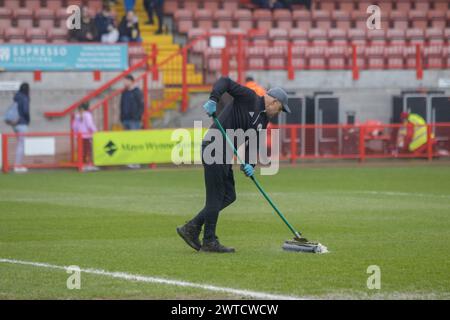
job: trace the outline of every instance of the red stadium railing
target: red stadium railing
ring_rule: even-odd
[[[450,158],[450,123],[427,124],[427,141],[413,151],[409,151],[405,143],[403,147],[399,147],[399,130],[404,126],[400,124],[352,125],[299,125],[295,124],[285,125],[269,125],[267,141],[269,150],[273,147],[271,140],[274,129],[279,129],[279,160],[284,161],[290,161],[293,165],[299,160],[344,159],[353,159],[362,162],[368,159],[426,159],[430,161],[436,158]],[[28,152],[26,146],[21,166],[28,168],[76,168],[81,172],[86,163],[83,163],[83,141],[82,136],[71,133],[29,133],[25,134],[2,134],[2,150],[3,172],[7,174],[15,165],[15,158],[20,139],[46,138],[50,144],[54,146],[50,151],[39,150],[37,154]],[[36,142],[36,141],[22,141],[22,149],[24,144]]]

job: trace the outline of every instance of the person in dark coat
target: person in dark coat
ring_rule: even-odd
[[[21,135],[28,132],[28,127],[30,123],[30,87],[28,83],[22,83],[20,87],[18,92],[14,95],[14,101],[17,103],[19,116],[19,121],[13,127],[14,132],[19,135],[17,137],[16,151],[14,171],[18,173],[27,172],[27,168],[23,167],[24,147],[24,141],[25,137]]]
[[[90,16],[88,7],[83,7],[81,11],[81,25],[80,29],[71,30],[70,35],[70,40],[74,41],[83,42],[93,42],[97,41],[98,37],[98,33],[96,25],[93,19]]]
[[[135,85],[135,81],[132,75],[125,76],[125,91],[122,93],[120,105],[120,119],[125,130],[137,130],[141,128],[142,117],[144,110],[144,104],[142,91],[137,87]]]
[[[147,24],[149,24],[154,25],[153,14],[155,12],[158,19],[158,29],[155,34],[162,34],[163,30],[164,8],[164,0],[144,0],[144,6],[147,12],[148,17],[148,21]]]
[[[119,26],[120,39],[118,40],[121,42],[142,42],[142,39],[140,35],[140,31],[139,26],[138,19],[135,15],[133,11],[128,11],[126,15],[122,19]]]
[[[108,35],[111,31],[111,27],[114,28],[115,24],[114,19],[112,15],[110,10],[110,6],[106,4],[104,4],[101,12],[98,13],[95,17],[94,21],[98,32],[97,37],[97,41],[101,42],[103,34],[104,35]]]

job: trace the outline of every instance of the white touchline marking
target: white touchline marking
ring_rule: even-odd
[[[355,191],[350,193],[369,194],[377,195],[398,196],[407,196],[411,197],[415,196],[420,197],[444,198],[450,198],[450,196],[446,195],[438,194],[430,194],[418,193],[398,192],[394,192],[374,191]]]
[[[225,293],[257,299],[282,300],[302,300],[306,299],[294,296],[273,294],[269,293],[223,287],[216,286],[207,284],[203,284],[155,277],[139,275],[135,275],[123,272],[111,272],[99,269],[85,268],[87,269],[80,268],[80,271],[88,274],[92,274],[104,276],[131,281],[150,283],[156,283],[182,287],[187,287]],[[67,270],[69,267],[49,264],[47,263],[33,262],[10,259],[6,259],[0,258],[0,263],[5,263],[38,267],[62,270]]]

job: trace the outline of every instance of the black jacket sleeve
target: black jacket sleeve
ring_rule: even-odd
[[[20,94],[16,96],[14,100],[16,101],[18,105],[19,119],[19,124],[29,124],[30,120],[29,107],[29,99],[24,96],[25,95],[20,95]]]
[[[255,95],[254,91],[246,87],[241,85],[227,77],[221,77],[214,85],[210,97],[211,100],[218,102],[223,94],[226,92],[230,94],[234,99],[245,101],[253,101]]]

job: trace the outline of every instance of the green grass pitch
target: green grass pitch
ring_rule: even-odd
[[[193,251],[176,235],[175,228],[200,211],[204,202],[203,171],[199,168],[188,168],[127,171],[107,171],[85,174],[73,172],[40,172],[23,175],[0,175],[0,258],[117,271],[238,289],[311,298],[437,298],[450,299],[450,167],[424,164],[411,166],[407,164],[401,166],[305,167],[283,167],[277,175],[260,177],[260,182],[292,224],[308,238],[319,241],[329,247],[330,253],[325,255],[285,252],[281,250],[282,243],[291,237],[290,232],[257,191],[255,187],[240,171],[235,169],[237,201],[221,213],[218,232],[221,242],[237,248],[237,253],[230,255],[206,254]],[[199,289],[134,281],[81,273],[81,290],[67,290],[66,283],[69,274],[62,270],[0,262],[0,299],[28,298],[33,299],[108,299],[176,299],[243,298],[235,295]],[[375,264],[381,269],[381,289],[370,290],[367,286],[367,267]]]

